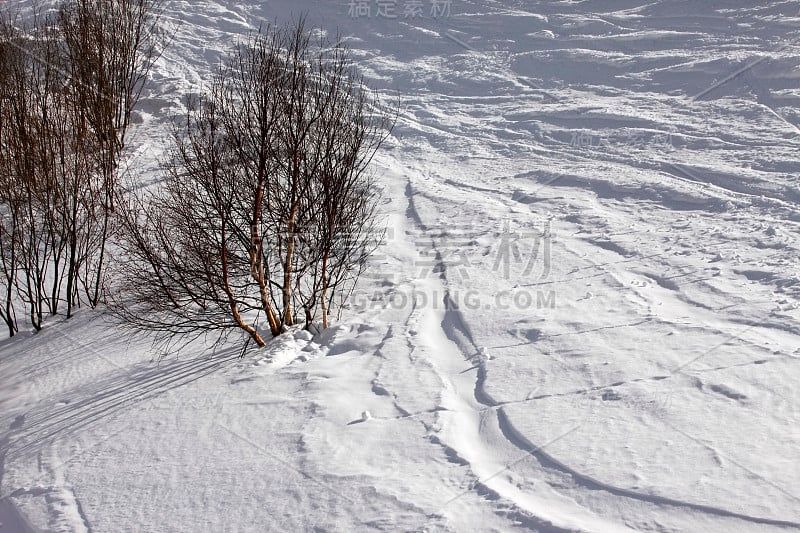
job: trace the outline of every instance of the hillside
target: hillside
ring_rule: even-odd
[[[38,335],[26,331],[0,345],[0,531],[105,532],[140,531],[748,531],[800,531],[800,321],[800,11],[796,2],[598,0],[546,2],[477,0],[361,2],[301,0],[167,1],[166,15],[176,32],[137,111],[130,167],[144,184],[155,183],[171,116],[181,109],[187,92],[201,91],[211,69],[238,37],[266,22],[284,22],[306,11],[310,24],[345,41],[370,85],[402,101],[402,114],[374,166],[384,191],[385,239],[340,321],[318,336],[294,330],[241,358],[241,344],[159,356],[147,340],[122,334],[109,314],[84,310],[71,320],[52,320]]]

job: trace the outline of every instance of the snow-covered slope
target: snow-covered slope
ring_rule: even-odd
[[[169,114],[179,108],[184,92],[200,90],[209,69],[238,36],[262,24],[307,12],[310,22],[333,36],[339,30],[371,84],[403,101],[403,113],[376,166],[386,190],[387,239],[342,321],[316,338],[295,331],[240,359],[237,346],[210,353],[184,353],[159,360],[145,341],[123,337],[105,315],[88,313],[0,344],[0,515],[5,531],[511,531],[771,531],[800,529],[800,360],[800,90],[798,84],[800,6],[795,2],[597,0],[588,3],[477,0],[368,2],[293,0],[227,3],[168,0],[166,13],[178,30],[141,107],[132,166],[153,181]]]

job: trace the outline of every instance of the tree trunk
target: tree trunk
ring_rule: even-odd
[[[225,226],[223,221],[223,227],[221,231],[221,260],[223,288],[227,296],[232,315],[235,322],[240,328],[249,334],[252,339],[256,342],[259,347],[263,347],[267,344],[255,329],[244,321],[240,314],[237,303],[229,282],[228,269],[228,261],[227,240]]]
[[[295,220],[297,208],[295,204],[291,211],[287,226],[288,234],[288,240],[284,268],[284,275],[282,291],[283,303],[283,321],[285,325],[289,326],[293,325],[291,309],[291,302],[292,280],[293,270],[292,265],[295,248],[295,237],[294,233],[295,227]]]

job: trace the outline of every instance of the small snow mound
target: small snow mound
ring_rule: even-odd
[[[540,30],[540,31],[529,33],[526,35],[529,37],[540,37],[550,39],[555,39],[556,35],[553,31],[549,30]]]
[[[345,323],[330,327],[314,336],[312,340],[320,346],[319,351],[329,356],[339,355],[351,352],[358,353],[375,353],[375,347],[380,345],[386,331],[366,323]]]
[[[313,338],[313,334],[309,331],[305,329],[304,329],[295,333],[294,337],[296,340],[305,341],[311,341]]]
[[[320,345],[325,347],[329,347],[335,340],[339,335],[340,331],[344,330],[343,325],[335,325],[321,331],[315,336],[314,340]]]

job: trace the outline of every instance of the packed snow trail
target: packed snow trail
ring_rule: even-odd
[[[536,496],[550,481],[537,485],[534,494],[497,482],[499,474],[513,475],[514,466],[530,454],[546,473],[538,472],[534,479],[546,479],[554,474],[564,476],[555,485],[560,488],[573,485],[571,492],[602,491],[612,500],[619,499],[623,502],[615,505],[630,506],[639,503],[639,516],[655,517],[665,512],[664,522],[669,522],[673,509],[692,516],[692,520],[713,522],[714,518],[733,519],[722,523],[742,522],[800,529],[800,523],[786,520],[779,520],[740,513],[717,507],[614,486],[581,473],[548,454],[547,446],[567,437],[585,421],[581,421],[542,446],[534,444],[515,427],[504,410],[484,389],[489,362],[485,350],[476,345],[469,327],[448,291],[447,264],[440,262],[433,266],[434,277],[417,281],[409,292],[428,309],[427,314],[409,324],[412,337],[426,339],[423,348],[440,374],[446,392],[461,390],[461,398],[450,399],[456,406],[442,410],[447,413],[454,413],[448,420],[451,427],[444,431],[455,436],[443,441],[467,463],[481,481],[473,485],[475,490],[489,490],[532,514],[531,524],[548,527],[569,527],[585,531],[610,531],[623,526],[603,523],[601,516],[588,514],[584,520],[578,519],[587,510],[564,504],[562,493],[554,500],[537,500]],[[418,197],[409,181],[405,192],[409,202],[408,218],[419,226],[418,231],[404,233],[435,235],[425,223],[413,201]],[[500,462],[505,468],[493,463],[503,448],[497,441],[503,437],[517,448],[515,457],[507,457]],[[433,239],[423,253],[429,256],[433,250],[437,259],[442,256]],[[480,442],[489,442],[490,446],[482,448]],[[423,315],[416,307],[412,314]],[[669,376],[654,376],[659,381]],[[413,342],[414,350],[421,348]],[[398,246],[396,239],[391,245]]]

